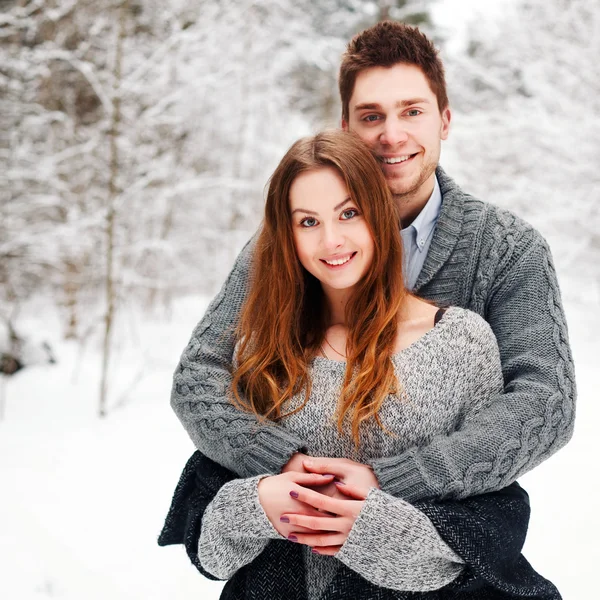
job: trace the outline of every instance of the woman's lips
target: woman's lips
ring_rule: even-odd
[[[331,269],[336,270],[340,269],[344,267],[350,263],[356,255],[357,251],[337,257],[334,257],[326,259],[319,259],[325,266]]]

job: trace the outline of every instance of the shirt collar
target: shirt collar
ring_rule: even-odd
[[[434,176],[434,189],[428,201],[409,227],[405,231],[412,229],[415,231],[415,236],[416,244],[420,251],[424,251],[425,242],[432,233],[441,210],[442,202],[442,197],[437,176]],[[422,239],[423,243],[419,243]]]

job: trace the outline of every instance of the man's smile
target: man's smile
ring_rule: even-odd
[[[396,164],[404,162],[414,157],[417,154],[405,154],[407,155],[389,157],[383,156],[380,157],[380,160],[386,164]]]
[[[411,163],[414,158],[419,154],[417,153],[411,153],[413,154],[395,155],[379,155],[379,159],[383,166],[384,172],[390,170],[394,170],[402,168],[407,165]]]

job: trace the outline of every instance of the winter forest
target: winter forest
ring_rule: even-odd
[[[194,447],[169,407],[171,376],[183,348],[212,296],[219,290],[237,254],[260,224],[266,181],[286,149],[297,138],[340,123],[337,71],[345,46],[353,34],[387,17],[419,25],[438,44],[445,64],[453,117],[450,137],[443,147],[441,165],[465,190],[482,199],[510,209],[537,227],[550,243],[559,276],[577,368],[579,395],[575,436],[567,447],[522,480],[532,498],[532,516],[525,556],[568,600],[591,598],[600,526],[593,502],[599,489],[592,472],[593,426],[600,413],[591,403],[600,295],[600,220],[597,201],[600,177],[594,165],[600,157],[600,2],[587,0],[500,0],[490,3],[461,0],[167,0],[0,0],[0,470],[0,596],[11,600],[125,598],[217,598],[222,585],[202,579],[181,548],[158,548],[155,543],[179,474]]]

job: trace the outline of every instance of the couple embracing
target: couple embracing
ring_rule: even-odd
[[[342,59],[339,79],[343,128],[300,140],[289,149],[270,179],[262,228],[240,254],[224,286],[193,333],[174,376],[172,406],[198,449],[182,473],[159,543],[184,543],[192,561],[206,577],[228,580],[221,598],[300,599],[455,599],[561,598],[555,587],[533,570],[521,554],[529,517],[528,497],[515,480],[561,448],[572,435],[575,397],[574,371],[557,281],[548,247],[539,233],[515,215],[466,195],[438,165],[442,140],[448,137],[451,119],[443,67],[434,46],[418,29],[387,20],[355,36]]]

